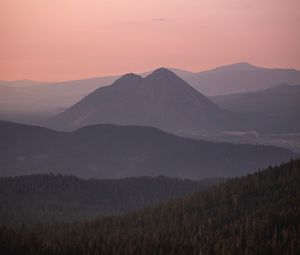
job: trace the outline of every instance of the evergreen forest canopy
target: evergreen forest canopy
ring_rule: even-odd
[[[25,225],[17,227],[2,225],[0,231],[0,254],[57,254],[86,254],[120,254],[124,255],[135,254],[179,254],[183,255],[204,254],[216,255],[237,254],[255,255],[260,254],[281,255],[300,254],[300,160],[291,160],[290,162],[242,177],[229,180],[213,188],[188,195],[182,198],[125,214],[112,216],[100,216],[99,219],[74,223],[41,224],[31,226]]]
[[[66,176],[60,175],[46,174],[44,175],[36,175],[12,177],[4,177],[0,178],[0,222],[12,225],[26,223],[26,224],[39,223],[69,222],[82,219],[90,219],[101,214],[114,214],[128,212],[136,209],[179,197],[194,192],[206,189],[226,179],[219,178],[213,178],[196,181],[166,177],[162,176],[156,177],[135,177],[113,180],[83,179],[73,176]]]

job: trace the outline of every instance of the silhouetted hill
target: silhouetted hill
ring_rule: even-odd
[[[119,179],[115,180],[81,179],[74,176],[50,175],[31,175],[27,176],[0,178],[0,222],[7,224],[68,221],[94,217],[100,214],[119,213],[131,211],[139,208],[151,205],[197,191],[203,190],[216,184],[224,180],[221,179],[208,179],[195,182],[188,180],[179,179],[164,177],[146,177]]]
[[[279,163],[297,155],[288,150],[270,146],[238,145],[223,143],[215,143],[178,137],[150,127],[103,125],[88,126],[72,132],[59,132],[43,128],[5,122],[0,122],[0,154],[1,176],[7,176],[36,173],[52,173],[73,174],[82,177],[115,178],[150,175],[155,176],[160,175],[198,179],[208,177],[241,175],[253,171],[257,168]]]
[[[72,129],[92,124],[107,123],[122,125],[130,125],[153,126],[167,131],[176,132],[186,132],[196,130],[218,129],[231,122],[232,116],[226,111],[216,105],[177,76],[172,72],[164,68],[160,68],[144,78],[134,74],[128,74],[119,79],[110,86],[98,89],[61,114],[58,115],[50,121],[50,126],[65,129]]]
[[[262,254],[283,255],[281,254],[297,255],[300,251],[300,161],[297,160],[244,177],[234,179],[206,191],[196,193],[181,199],[121,216],[98,217],[99,219],[81,223],[71,224],[41,225],[30,227],[11,228],[3,226],[0,231],[0,240],[3,240],[0,247],[2,254],[54,254],[58,255],[69,254],[110,254],[114,255],[145,254],[178,254],[182,255],[201,254],[216,254],[220,255],[237,254],[255,255]]]

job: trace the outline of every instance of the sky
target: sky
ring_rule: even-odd
[[[0,80],[8,80],[29,79],[43,81],[57,81],[145,71],[160,67],[175,67],[193,71],[199,71],[237,62],[248,62],[257,66],[291,68],[300,69],[300,0],[294,0],[0,0]]]

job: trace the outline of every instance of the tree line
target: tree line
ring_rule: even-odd
[[[42,224],[31,226],[24,225],[17,227],[2,225],[0,232],[0,248],[1,254],[37,254],[41,255],[78,254],[94,255],[98,254],[113,255],[117,254],[128,255],[168,254],[195,255],[221,255],[238,254],[255,255],[259,254],[268,255],[287,255],[300,254],[300,160],[293,160],[279,166],[269,168],[241,178],[235,178],[210,189],[194,193],[181,198],[121,215],[101,216],[95,220],[81,221],[76,223]]]

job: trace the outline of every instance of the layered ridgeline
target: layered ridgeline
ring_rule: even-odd
[[[219,105],[229,110],[242,113],[251,113],[257,120],[261,118],[261,122],[269,122],[264,126],[268,126],[268,131],[295,132],[299,132],[300,128],[300,85],[279,84],[267,89],[251,92],[211,97],[210,99]]]
[[[86,79],[47,83],[25,80],[9,82],[7,81],[0,81],[0,114],[1,118],[5,116],[10,119],[16,121],[21,119],[26,122],[25,116],[27,116],[27,122],[29,113],[34,115],[42,113],[55,114],[69,107],[99,87],[106,86],[117,80],[120,76],[110,76],[106,77],[98,77]],[[238,63],[230,65],[224,66],[205,71],[193,73],[188,71],[171,68],[171,70],[200,92],[207,96],[236,93],[248,91],[259,90],[269,88],[279,83],[300,84],[300,71],[291,69],[271,69],[254,66],[247,63]],[[149,72],[141,74],[144,78]],[[19,116],[12,116],[17,111]]]
[[[11,228],[2,226],[0,232],[1,243],[0,248],[1,254],[30,254],[34,255],[53,254],[59,255],[68,254],[108,254],[117,255],[142,254],[146,255],[159,254],[179,254],[183,255],[200,254],[216,254],[220,255],[239,254],[255,255],[260,254],[280,255],[284,254],[295,255],[300,253],[300,161],[298,160],[243,177],[231,180],[207,191],[196,193],[181,199],[121,216],[102,217],[97,220],[76,224],[39,225],[34,227]]]
[[[0,223],[3,223],[12,225],[24,223],[52,222],[69,221],[83,219],[89,219],[101,214],[123,213],[178,197],[190,193],[206,189],[225,180],[215,178],[196,181],[164,177],[146,177],[118,179],[117,180],[81,179],[74,176],[50,175],[28,175],[30,176],[10,177],[4,177],[0,178]]]
[[[30,114],[56,114],[69,107],[76,102],[99,87],[107,85],[111,83],[119,77],[101,77],[78,80],[72,80],[61,82],[48,83],[44,82],[37,82],[28,80],[12,81],[0,81],[0,114],[1,118],[5,114],[8,116],[17,113],[27,116]],[[11,116],[12,119],[15,116]]]
[[[100,88],[93,92],[61,114],[57,115],[50,122],[48,126],[61,129],[73,129],[93,124],[106,123],[121,125],[129,125],[152,126],[168,131],[175,132],[192,132],[204,130],[219,129],[231,124],[233,118],[229,112],[219,107],[172,72],[164,68],[156,70],[152,73],[144,78],[138,75],[132,74],[125,75],[109,86]]]
[[[243,62],[241,63],[236,63],[231,65],[221,66],[210,70],[194,73],[176,71],[178,75],[185,80],[196,89],[203,93],[207,96],[211,96],[245,92],[266,89],[274,86],[279,83],[287,83],[293,85],[300,84],[300,71],[295,69],[265,68],[252,65],[248,63]]]
[[[115,178],[134,176],[153,176],[162,175],[176,177],[182,177],[194,179],[223,176],[224,177],[241,175],[272,164],[276,164],[297,156],[298,155],[288,150],[271,146],[242,145],[225,143],[216,143],[179,137],[151,127],[103,125],[88,126],[72,132],[61,132],[34,126],[30,126],[6,122],[0,122],[0,129],[0,172],[1,176],[7,176],[38,173],[50,173],[73,174],[80,177]]]
[[[138,75],[132,74],[125,75],[109,86],[103,87],[96,90],[62,113],[52,118],[48,123],[47,127],[63,130],[73,130],[88,125],[106,123],[121,125],[153,126],[166,131],[190,137],[210,136],[224,132],[241,131],[247,132],[251,131],[266,132],[298,132],[300,127],[292,124],[294,118],[299,116],[292,113],[298,112],[299,105],[298,100],[299,95],[295,94],[298,86],[292,86],[288,89],[273,88],[261,91],[242,94],[213,97],[209,99],[168,69],[160,68],[144,78]],[[248,66],[243,66],[226,67],[225,70],[248,70]],[[250,70],[258,70],[254,66]],[[242,111],[248,109],[251,111]]]

